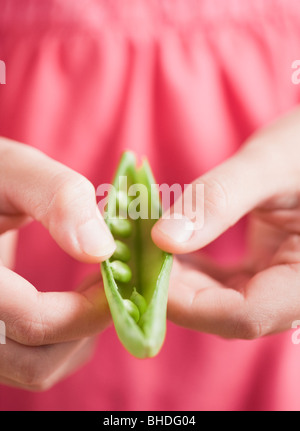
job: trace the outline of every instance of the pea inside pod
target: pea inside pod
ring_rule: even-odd
[[[134,320],[136,322],[138,322],[140,318],[140,313],[138,308],[132,301],[128,299],[124,299],[123,303],[129,314]]]
[[[172,255],[163,251],[156,247],[151,238],[151,229],[157,219],[151,218],[151,208],[160,208],[159,195],[151,185],[156,183],[148,163],[145,159],[141,166],[137,168],[135,155],[131,152],[124,152],[116,173],[113,185],[118,197],[117,204],[122,210],[122,218],[118,216],[118,212],[113,206],[117,200],[108,198],[107,216],[106,221],[115,239],[117,247],[113,256],[101,264],[101,268],[105,291],[117,334],[124,347],[133,355],[139,358],[154,357],[162,347],[166,331],[166,312],[169,280],[172,264]],[[124,195],[124,190],[119,190],[119,177],[124,179],[125,175],[127,180],[127,194],[132,185],[140,184],[149,192],[143,195],[139,204],[147,208],[148,217],[123,218],[129,203],[134,203],[134,197]]]
[[[132,295],[131,293],[130,299],[136,306],[138,308],[140,315],[143,315],[145,312],[147,308],[147,304],[145,299],[142,295],[138,293],[135,287],[133,289]]]
[[[131,255],[129,247],[123,242],[119,240],[115,240],[116,248],[116,249],[112,257],[113,259],[120,260],[124,262],[128,262],[130,259]]]

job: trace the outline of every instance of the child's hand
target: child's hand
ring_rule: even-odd
[[[94,336],[106,327],[110,321],[110,315],[100,280],[90,279],[85,281],[78,291],[41,293],[31,284],[8,268],[6,260],[2,250],[0,268],[0,320],[4,321],[6,332],[6,344],[0,344],[0,382],[29,389],[45,389],[69,373],[88,357]],[[75,258],[84,262],[99,262],[110,256],[116,248],[113,239],[97,208],[94,188],[88,180],[77,173],[31,148],[5,139],[0,139],[0,234],[20,226],[33,218],[40,222],[47,228],[54,239],[65,251]]]
[[[159,220],[153,229],[152,234],[155,243],[166,251],[181,254],[196,251],[215,239],[245,215],[250,214],[250,236],[249,255],[246,263],[235,270],[227,270],[215,267],[202,259],[175,263],[170,289],[168,314],[171,320],[183,326],[220,335],[225,337],[251,339],[291,328],[292,321],[300,319],[300,108],[291,113],[252,137],[237,154],[196,181],[205,185],[205,217],[203,229],[185,233],[178,220]],[[185,216],[189,218],[189,209],[186,205]]]

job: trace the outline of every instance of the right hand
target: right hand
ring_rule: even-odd
[[[174,219],[161,218],[152,229],[152,237],[157,246],[170,253],[185,254],[184,261],[180,259],[175,262],[170,283],[168,307],[168,316],[173,322],[188,328],[217,335],[225,338],[254,339],[285,331],[293,327],[300,314],[300,161],[299,137],[300,133],[300,106],[296,108],[266,126],[250,137],[236,154],[194,181],[192,185],[201,184],[205,186],[204,202],[197,206],[203,209],[203,225],[193,223],[195,199],[190,193],[181,200],[184,204],[181,216]],[[227,265],[219,265],[206,259],[193,259],[187,254],[201,249],[212,242],[247,214],[249,228],[246,235],[246,254],[240,263],[231,268]],[[233,245],[228,243],[228,253]],[[167,213],[172,213],[172,207]]]
[[[6,344],[0,344],[0,383],[32,390],[43,390],[50,387],[85,361],[88,357],[96,334],[105,329],[110,321],[110,314],[100,280],[100,272],[84,281],[77,291],[41,293],[31,284],[8,267],[11,257],[0,254],[0,319],[5,323],[6,337]],[[115,249],[114,240],[97,207],[94,187],[86,178],[65,166],[51,159],[37,150],[4,138],[0,138],[0,235],[8,237],[10,231],[14,231],[30,220],[35,219],[43,225],[62,249],[77,260],[89,263],[101,262],[111,256]]]

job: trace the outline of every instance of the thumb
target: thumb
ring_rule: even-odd
[[[62,249],[78,260],[89,262],[100,262],[110,256],[115,251],[115,244],[113,238],[100,213],[97,206],[95,190],[92,184],[83,176],[35,149],[6,139],[0,139],[0,214],[7,218],[22,214],[30,216],[44,225]]]
[[[154,226],[152,230],[152,238],[156,245],[166,251],[177,254],[192,252],[203,247],[215,239],[250,211],[264,202],[279,194],[291,189],[291,183],[293,179],[293,174],[287,170],[290,165],[284,156],[280,158],[280,152],[275,154],[277,148],[270,148],[258,139],[245,146],[233,156],[190,184],[179,198]],[[196,189],[201,185],[200,194]]]

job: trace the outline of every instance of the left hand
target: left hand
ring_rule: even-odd
[[[193,252],[200,249],[214,240],[245,215],[250,217],[248,257],[245,262],[238,267],[233,269],[219,267],[199,257],[176,259],[170,283],[168,316],[173,322],[186,327],[230,338],[251,339],[285,330],[291,327],[293,321],[300,318],[300,109],[298,108],[256,134],[232,157],[197,180],[192,184],[203,183],[205,190],[204,215],[204,226],[200,229],[189,232],[183,230],[186,219],[176,220],[158,220],[152,231],[152,238],[159,247],[171,253],[182,254]],[[185,208],[184,216],[190,218],[191,201]]]

